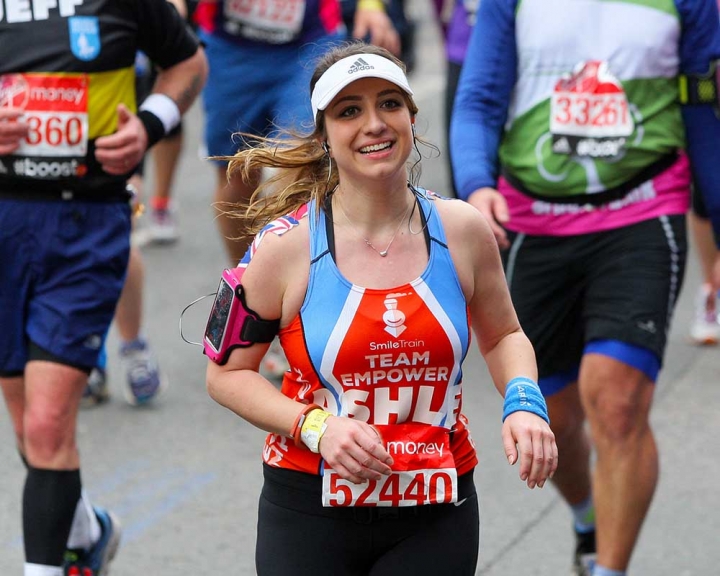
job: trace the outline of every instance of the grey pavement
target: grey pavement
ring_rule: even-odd
[[[264,434],[212,402],[204,388],[205,359],[200,349],[182,342],[177,325],[182,308],[199,296],[214,292],[225,261],[210,205],[214,174],[212,168],[198,157],[202,118],[197,105],[186,119],[186,145],[176,187],[182,238],[175,246],[144,248],[146,268],[145,330],[171,380],[171,387],[156,406],[137,409],[124,404],[114,331],[109,343],[112,402],[81,413],[78,434],[83,462],[83,481],[94,503],[113,509],[124,522],[123,542],[112,575],[179,576],[216,573],[243,576],[255,574],[253,558],[257,498],[261,487],[261,448]],[[670,337],[670,342],[652,416],[661,455],[661,479],[629,571],[636,576],[693,576],[720,574],[720,494],[718,490],[720,419],[720,350],[691,347],[685,337],[698,278],[697,264],[691,261]],[[465,410],[481,457],[476,473],[481,509],[481,551],[477,574],[489,576],[556,576],[568,574],[573,545],[570,514],[551,486],[529,491],[505,460],[500,439],[501,399],[492,386],[479,353],[470,353],[465,366]],[[428,7],[419,0],[409,6],[419,22],[418,68],[411,79],[421,111],[418,126],[439,148],[444,148],[442,119],[443,53]],[[0,411],[0,576],[21,575],[22,555],[20,496],[25,472],[16,454],[6,412]],[[422,184],[441,193],[447,190],[447,172],[443,157],[424,159]],[[211,302],[207,300],[190,309],[184,320],[186,336],[198,340]]]

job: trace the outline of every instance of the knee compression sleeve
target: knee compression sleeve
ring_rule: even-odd
[[[60,471],[35,468],[31,466],[28,470],[23,495],[23,527],[26,563],[50,566],[61,566],[76,507],[81,494],[80,470]]]

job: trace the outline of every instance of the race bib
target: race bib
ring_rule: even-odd
[[[29,133],[17,151],[12,155],[30,157],[83,157],[87,154],[88,140],[88,78],[84,75],[65,76],[50,74],[7,74],[0,77],[0,107],[14,107],[24,109],[26,119],[29,125]]]
[[[228,33],[241,36],[249,39],[274,43],[287,43],[297,38],[301,30],[306,8],[305,0],[225,0],[224,4],[225,24],[225,29]]]
[[[556,84],[551,100],[550,131],[552,135],[552,147],[553,153],[598,158],[616,157],[624,148],[635,127],[624,89],[620,83],[609,71],[606,62],[590,61],[579,65],[572,74],[563,78]]]
[[[333,470],[328,468],[324,469],[322,502],[325,507],[369,506],[382,507],[418,506],[429,504],[452,503],[457,501],[457,473],[453,456],[450,450],[449,434],[446,428],[414,424],[386,426],[376,426],[382,437],[384,445],[394,460],[392,473],[378,481],[370,480],[362,484],[355,484],[343,479]]]

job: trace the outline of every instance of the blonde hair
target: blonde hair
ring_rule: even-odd
[[[261,137],[242,133],[237,135],[243,139],[245,147],[233,156],[217,158],[228,162],[227,175],[229,181],[238,176],[246,182],[252,181],[254,175],[262,168],[275,168],[276,173],[258,186],[247,203],[228,207],[226,215],[243,220],[243,237],[252,237],[268,223],[299,208],[311,200],[315,200],[318,211],[338,184],[338,172],[323,145],[325,140],[324,112],[319,110],[313,132],[304,135],[284,130],[277,137]],[[405,70],[404,64],[385,49],[360,42],[354,42],[337,46],[326,53],[319,59],[310,83],[310,94],[321,75],[335,63],[344,58],[361,54],[374,54],[387,58]],[[412,116],[417,114],[418,108],[411,96],[406,94],[407,105]]]

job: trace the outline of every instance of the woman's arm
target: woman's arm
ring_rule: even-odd
[[[486,220],[473,207],[458,201],[448,201],[449,210],[443,210],[452,221],[452,232],[449,236],[449,244],[468,303],[473,331],[496,388],[506,398],[502,436],[506,455],[510,464],[520,460],[520,477],[529,487],[542,486],[557,468],[557,448],[547,420],[547,408],[537,385],[537,368],[533,347],[521,328],[510,297],[496,241]]]
[[[284,396],[272,383],[259,374],[260,363],[270,344],[257,343],[247,348],[237,348],[230,354],[226,364],[220,366],[209,360],[207,370],[207,386],[209,394],[214,400],[254,425],[269,432],[288,435],[295,418],[302,406],[297,402]],[[260,246],[245,270],[242,279],[242,284],[247,306],[265,320],[281,318],[281,326],[287,325],[299,309],[283,308],[286,299],[291,299],[293,288],[290,284],[288,275],[293,265],[288,256],[296,255],[295,263],[302,258],[297,231],[292,229],[284,236],[278,236],[272,233],[265,235]],[[299,282],[302,282],[302,272],[297,270]]]
[[[294,426],[307,405],[286,396],[258,372],[260,363],[270,344],[257,343],[249,347],[234,349],[225,365],[218,365],[209,360],[206,375],[206,384],[209,395],[218,403],[260,429],[273,433],[293,437]],[[309,270],[309,254],[306,228],[301,226],[280,236],[267,234],[247,266],[242,279],[247,305],[264,319],[281,318],[281,326],[287,326],[299,312],[307,286]],[[319,450],[328,465],[342,477],[353,482],[360,483],[368,479],[379,479],[382,474],[389,474],[392,461],[375,430],[368,424],[349,418],[330,416],[326,421],[327,426],[319,444]]]

